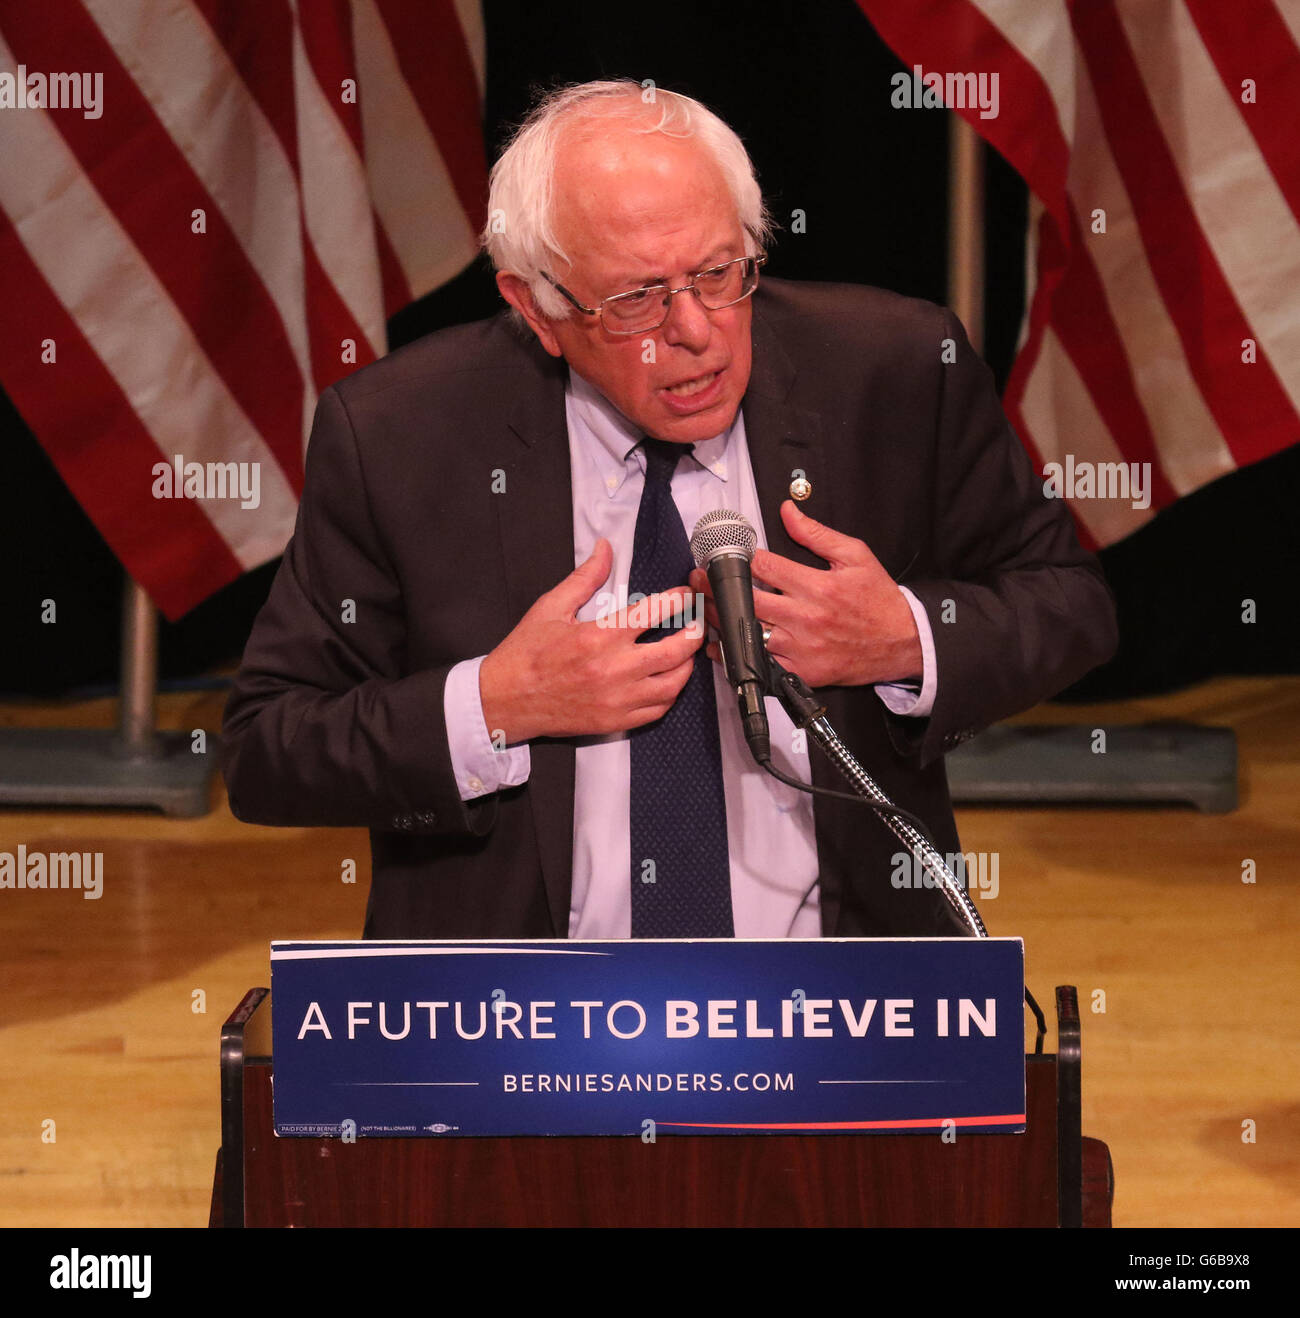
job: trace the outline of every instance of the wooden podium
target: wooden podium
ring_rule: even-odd
[[[960,1135],[947,1145],[936,1135],[660,1136],[653,1145],[634,1137],[411,1138],[279,1138],[273,1133],[270,998],[267,988],[251,989],[223,1026],[221,1041],[222,1146],[218,1152],[210,1216],[211,1226],[643,1226],[1109,1226],[1114,1181],[1106,1144],[1081,1137],[1079,1020],[1075,988],[1056,988],[1059,1053],[1027,1055],[1027,1128],[1023,1135]]]

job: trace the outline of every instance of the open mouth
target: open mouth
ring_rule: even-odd
[[[721,372],[714,371],[676,385],[665,387],[664,392],[680,398],[686,398],[705,391],[716,381]]]

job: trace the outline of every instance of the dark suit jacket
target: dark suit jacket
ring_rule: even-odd
[[[570,901],[574,748],[567,739],[534,741],[528,783],[466,804],[454,781],[443,718],[443,682],[453,664],[493,649],[533,602],[575,567],[563,365],[502,316],[430,335],[326,389],[318,405],[295,534],[250,637],[224,720],[222,759],[233,814],[249,823],[368,826],[374,867],[365,931],[369,937],[565,937]],[[1094,558],[1080,549],[1064,503],[1049,499],[997,402],[991,378],[950,311],[871,288],[765,279],[754,297],[752,378],[742,408],[764,523],[772,551],[820,568],[823,563],[787,537],[778,510],[797,468],[812,482],[808,514],[868,544],[893,576],[917,595],[933,624],[939,684],[932,714],[922,721],[892,715],[870,687],[823,690],[829,721],[893,800],[925,819],[941,852],[959,851],[942,753],[996,720],[1047,698],[1114,653],[1114,604]],[[893,888],[889,879],[898,841],[866,807],[819,798],[814,802],[824,935],[948,935],[958,928],[937,890]],[[835,771],[814,752],[814,782],[840,789]]]

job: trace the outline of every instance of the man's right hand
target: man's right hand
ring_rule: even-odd
[[[501,731],[510,745],[545,736],[557,737],[618,732],[653,722],[667,712],[691,675],[695,652],[703,643],[705,628],[702,612],[692,624],[658,642],[638,644],[636,638],[649,628],[628,623],[630,608],[598,620],[579,622],[575,614],[607,579],[612,565],[612,548],[602,537],[587,560],[551,590],[541,595],[506,638],[484,658],[478,678],[485,725],[494,740]],[[689,605],[692,592],[686,584],[647,599],[649,618],[669,618]]]

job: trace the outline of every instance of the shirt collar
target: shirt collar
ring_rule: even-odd
[[[645,470],[644,452],[638,447],[644,434],[590,382],[570,368],[566,398],[571,424],[576,423],[576,431],[582,448],[590,458],[607,493],[613,497],[634,469]],[[729,448],[740,413],[731,426],[716,436],[694,444],[691,458],[716,478],[725,482],[731,466]]]

